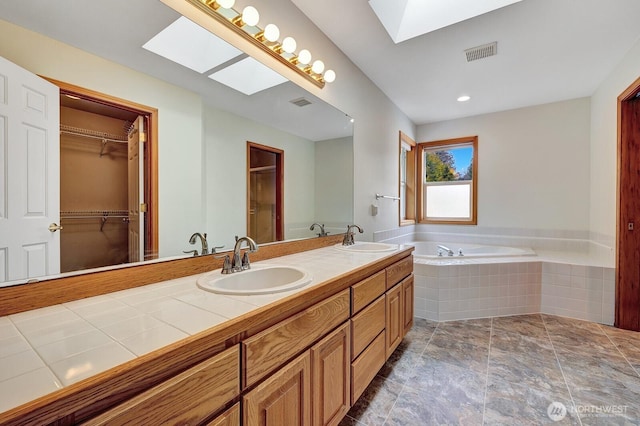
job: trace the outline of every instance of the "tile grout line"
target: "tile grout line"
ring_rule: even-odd
[[[576,415],[578,420],[578,423],[582,426],[582,421],[578,412],[577,407],[570,388],[567,381],[565,374],[559,359],[549,332],[543,315],[540,315],[541,318],[550,343],[553,350],[556,361],[560,369],[565,385],[567,389]]]
[[[636,369],[626,356],[619,348],[617,344],[613,341],[611,337],[603,328],[601,324],[597,324],[600,328],[603,333],[608,339],[616,349],[629,365],[634,372],[639,376],[640,376],[640,371],[636,370]]]
[[[492,316],[491,321],[490,334],[488,350],[487,359],[487,370],[485,378],[485,391],[483,401],[483,410],[482,425],[486,424],[485,423],[486,404],[488,389],[489,371],[489,367],[491,355],[491,344],[493,333],[493,322],[494,318]]]
[[[399,393],[398,392],[398,396],[392,405],[382,425],[386,424],[397,403],[398,400],[402,394],[407,384],[408,380],[408,378],[402,385],[402,387]],[[420,352],[420,357],[422,357],[427,348],[438,329],[441,323],[442,322],[437,322],[436,328],[433,331],[422,352]],[[358,421],[357,418],[356,421]]]

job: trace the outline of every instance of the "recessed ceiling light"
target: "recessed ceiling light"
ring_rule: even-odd
[[[458,103],[459,102],[466,102],[470,100],[471,98],[471,97],[467,95],[464,95],[457,98]]]

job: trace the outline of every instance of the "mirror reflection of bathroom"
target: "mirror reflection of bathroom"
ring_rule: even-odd
[[[60,266],[61,272],[114,265],[144,260],[144,213],[140,214],[140,205],[144,200],[144,185],[145,155],[144,132],[146,117],[113,104],[108,104],[70,92],[61,91],[60,102],[60,226]]]
[[[248,177],[247,182],[248,204],[247,221],[248,235],[259,244],[283,240],[284,222],[283,224],[284,151],[270,147],[248,142],[247,146],[248,156]]]

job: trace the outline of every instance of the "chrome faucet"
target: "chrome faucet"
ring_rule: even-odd
[[[359,233],[363,233],[363,229],[359,226],[354,224],[353,225],[349,225],[348,224],[346,233],[344,235],[342,245],[346,246],[355,244],[354,237],[354,232],[350,230],[353,228],[357,228],[359,232]]]
[[[201,255],[205,255],[209,253],[208,244],[206,239],[207,235],[205,232],[204,234],[198,233],[193,233],[189,240],[189,243],[193,245],[197,242],[197,238],[200,238],[201,244]],[[194,251],[188,251],[190,252],[184,252],[186,253],[190,253]],[[194,255],[195,257],[195,252]]]
[[[313,223],[310,228],[310,229],[312,232],[317,225],[320,229],[320,233],[317,234],[319,238],[320,237],[326,236],[330,233],[326,232],[325,233],[324,224],[314,223]]]
[[[438,245],[437,248],[439,249],[439,256],[443,255],[442,254],[440,251],[441,250],[442,250],[446,251],[448,256],[454,256],[454,252],[449,248],[445,246],[441,245]]]
[[[248,254],[258,251],[258,247],[254,240],[247,236],[239,238],[237,236],[235,237],[236,241],[234,247],[233,258],[231,262],[231,272],[238,272],[244,270],[250,269],[250,263]],[[249,250],[245,251],[241,259],[240,254],[240,250],[243,242],[246,242]],[[224,268],[223,269],[223,273],[225,273]]]

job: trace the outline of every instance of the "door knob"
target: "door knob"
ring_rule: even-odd
[[[48,228],[49,231],[53,233],[59,230],[63,230],[63,226],[59,225],[58,225],[55,223],[51,223]]]

